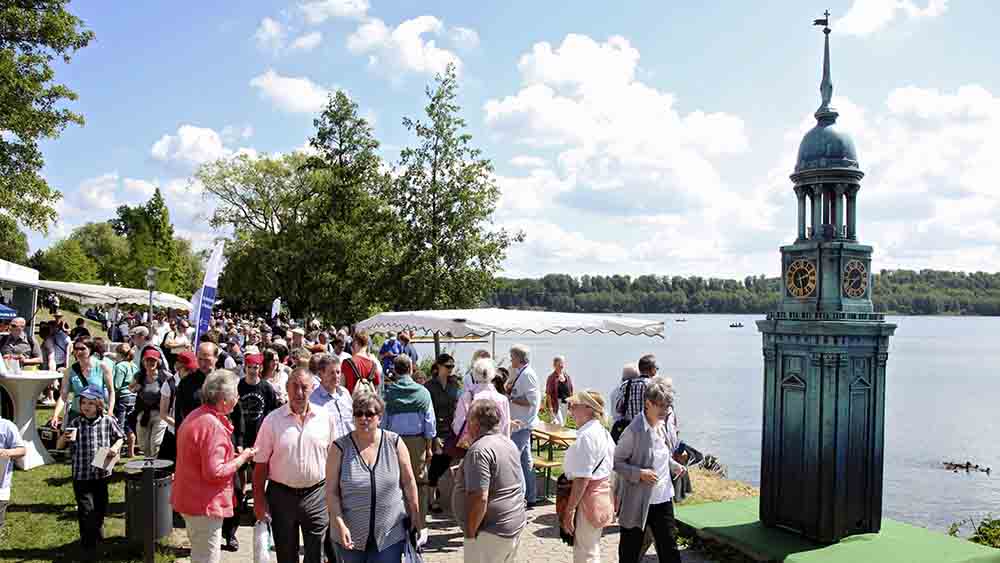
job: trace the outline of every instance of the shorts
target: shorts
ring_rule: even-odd
[[[136,430],[131,422],[132,417],[128,416],[134,411],[136,400],[135,394],[120,397],[116,402],[114,410],[114,415],[122,429],[126,434],[131,433],[135,433]]]

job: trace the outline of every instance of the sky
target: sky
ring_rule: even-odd
[[[379,0],[270,0],[239,2],[74,2],[69,6],[97,36],[69,65],[57,64],[57,79],[80,94],[70,107],[86,116],[85,127],[70,126],[58,139],[44,142],[45,178],[65,195],[57,206],[61,219],[47,234],[28,233],[32,252],[68,235],[76,225],[113,218],[117,205],[143,203],[157,186],[164,192],[177,233],[205,249],[217,235],[207,224],[213,203],[191,177],[200,164],[233,155],[285,153],[305,148],[329,92],[343,88],[371,122],[390,166],[413,139],[400,124],[404,117],[422,117],[425,87],[451,62],[459,69],[462,113],[475,144],[493,161],[501,194],[494,225],[525,233],[525,241],[510,250],[502,274],[534,277],[549,273],[695,275],[725,277],[780,273],[779,247],[796,236],[796,200],[790,179],[798,145],[818,106],[824,36],[811,20],[831,10],[831,65],[839,127],[853,136],[865,176],[858,198],[859,241],[874,246],[873,268],[997,271],[1000,257],[1000,77],[994,62],[1000,47],[992,1],[982,0],[852,0],[689,3],[668,1],[594,2],[390,2]]]

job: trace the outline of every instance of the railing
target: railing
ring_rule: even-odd
[[[874,321],[881,322],[885,320],[885,315],[881,313],[853,312],[813,312],[771,312],[767,314],[767,320],[786,320],[809,321]]]

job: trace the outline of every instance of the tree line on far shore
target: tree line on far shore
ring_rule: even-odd
[[[534,308],[565,312],[606,313],[691,313],[762,314],[776,309],[781,298],[781,279],[763,276],[748,276],[741,280],[688,276],[644,275],[633,278],[627,275],[594,276],[586,275],[575,277],[564,274],[550,274],[538,279],[520,279],[498,278],[496,287],[487,300],[490,305],[508,308]],[[903,315],[1000,315],[1000,273],[973,273],[930,270],[883,270],[873,276],[873,300],[876,311]]]

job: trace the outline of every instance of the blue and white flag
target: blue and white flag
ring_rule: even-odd
[[[208,331],[212,315],[212,309],[215,303],[219,275],[222,269],[224,257],[223,253],[224,247],[224,241],[219,241],[213,250],[206,267],[206,271],[203,285],[192,297],[192,307],[195,314],[196,330],[194,342],[195,349],[199,345],[200,337]]]

